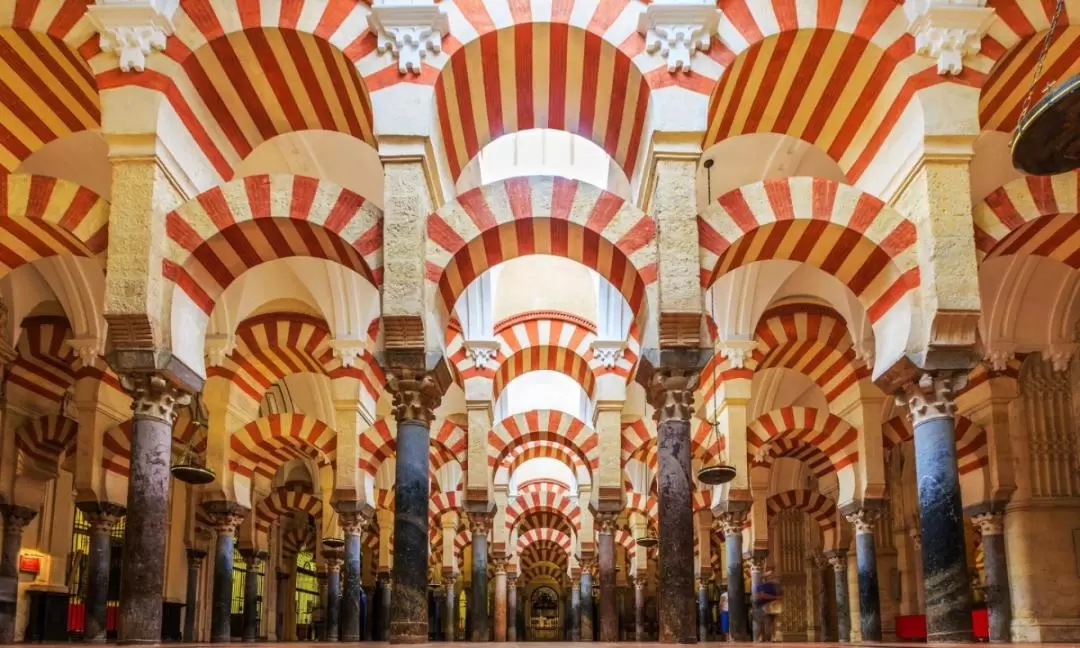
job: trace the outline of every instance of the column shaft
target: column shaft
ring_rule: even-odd
[[[395,643],[419,643],[428,641],[427,576],[429,544],[428,530],[429,482],[429,427],[427,423],[412,418],[398,421],[393,549],[395,557],[408,556],[409,560],[395,560],[393,566],[393,589],[391,601],[390,642]]]
[[[857,533],[856,538],[860,614],[860,628],[863,641],[882,641],[880,601],[875,542],[873,533]]]
[[[698,629],[699,641],[703,642],[708,641],[708,608],[707,587],[708,581],[705,579],[699,579],[698,598],[697,602],[698,620]]]
[[[580,641],[582,632],[581,593],[580,577],[574,580],[571,596],[571,641]]]
[[[475,642],[489,642],[487,600],[487,572],[488,562],[487,539],[487,529],[482,529],[479,533],[475,528],[472,534],[472,568],[471,581],[472,595],[470,614],[470,641]]]
[[[445,591],[443,626],[444,641],[451,642],[455,640],[457,601],[455,586],[455,579],[444,577]]]
[[[326,629],[326,636],[328,641],[340,641],[341,635],[341,629],[340,625],[342,605],[341,570],[341,562],[331,559],[328,569],[327,582],[327,600],[325,617]]]
[[[245,557],[246,567],[244,585],[243,630],[243,641],[248,643],[257,641],[259,620],[258,613],[258,575],[257,566],[259,559],[258,555],[250,553]]]
[[[509,642],[517,642],[517,621],[518,617],[517,594],[517,587],[516,582],[508,582],[507,599],[507,635],[506,640]]]
[[[0,577],[13,580],[12,589],[17,588],[18,570],[18,558],[21,548],[21,540],[24,527],[32,520],[37,513],[25,507],[10,505],[3,506],[4,518],[3,545],[0,554]],[[0,644],[9,644],[14,643],[17,603],[13,601],[0,603]]]
[[[355,642],[360,641],[361,592],[362,588],[361,575],[361,537],[360,530],[363,520],[356,519],[348,522],[344,513],[342,519],[342,527],[345,541],[343,566],[344,582],[340,620],[340,640],[344,642]]]
[[[593,578],[591,572],[584,570],[581,576],[580,591],[580,628],[581,636],[579,640],[585,642],[592,642],[594,639],[594,611],[593,588]]]
[[[847,575],[847,557],[845,553],[838,552],[828,557],[834,571],[834,585],[836,601],[838,637],[838,642],[851,642],[851,622],[849,593]]]
[[[830,641],[831,635],[829,628],[830,622],[828,600],[829,595],[828,588],[828,575],[831,569],[827,561],[819,555],[814,561],[815,569],[815,594],[817,624],[819,625],[819,633],[820,641]]]
[[[196,613],[198,605],[197,596],[199,574],[206,552],[198,549],[187,549],[188,569],[186,589],[184,632],[184,642],[195,642],[195,631]]]
[[[729,526],[725,527],[725,544],[729,613],[729,628],[734,641],[747,641],[750,637],[745,599],[742,557],[742,541],[741,518],[739,518],[737,531]]]
[[[645,581],[643,577],[635,578],[634,588],[635,641],[640,642],[645,641]]]
[[[600,595],[599,608],[600,642],[618,642],[618,618],[616,604],[616,590],[614,532],[614,519],[609,527],[602,528],[598,536],[598,562]]]
[[[753,602],[754,595],[757,591],[761,583],[762,573],[764,567],[765,555],[758,558],[751,558],[750,562],[751,590],[750,594],[751,602],[751,636],[754,642],[762,641],[762,617],[761,610]]]
[[[989,638],[991,642],[1006,643],[1011,641],[1011,622],[1012,618],[1011,601],[1004,538],[1004,513],[983,513],[973,517],[973,521],[980,530],[984,555],[986,600],[988,605],[989,629]]]
[[[210,641],[216,643],[226,643],[231,641],[231,604],[234,558],[234,538],[232,529],[226,532],[219,530],[216,545],[214,568],[212,611],[210,634]]]
[[[505,570],[505,565],[500,562],[496,567],[494,582],[494,612],[493,616],[494,624],[494,641],[501,643],[507,641],[507,578]]]
[[[694,621],[694,567],[692,558],[694,547],[693,516],[691,495],[692,485],[690,450],[690,420],[669,417],[658,424],[658,479],[660,543],[659,552],[661,568],[659,572],[659,642],[664,643],[691,643],[697,640]]]
[[[99,520],[91,520],[89,534],[89,547],[87,571],[87,586],[85,598],[84,640],[90,643],[106,643],[106,619],[110,565],[112,520],[106,523]]]

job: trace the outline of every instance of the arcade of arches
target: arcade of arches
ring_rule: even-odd
[[[771,569],[785,589],[779,632],[784,641],[1080,641],[1080,327],[1079,177],[1026,177],[1011,167],[1008,145],[1045,41],[1051,43],[1036,88],[1080,70],[1080,2],[1069,0],[1052,28],[1053,2],[1034,0],[558,0],[6,0],[0,7],[0,617],[0,641],[543,640],[690,642],[718,638],[720,592],[727,592],[734,638],[750,637],[749,591]],[[717,487],[698,481],[701,468],[730,465],[735,479]]]

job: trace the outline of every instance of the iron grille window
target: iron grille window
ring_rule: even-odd
[[[312,612],[318,604],[319,595],[315,561],[312,552],[302,551],[297,554],[296,601],[297,626],[306,626],[312,624]]]

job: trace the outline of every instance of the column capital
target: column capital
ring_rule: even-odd
[[[339,552],[335,551],[333,552],[328,552],[326,556],[326,562],[328,573],[340,573],[342,567],[344,562]]]
[[[399,424],[410,420],[430,424],[434,419],[434,412],[439,406],[448,384],[440,371],[418,370],[407,368],[387,368],[386,373],[386,388],[393,395],[392,409],[394,417]]]
[[[399,0],[376,0],[368,20],[370,27],[377,35],[377,49],[380,54],[391,53],[398,62],[399,74],[420,74],[422,70],[422,61],[429,54],[441,54],[441,40],[450,30],[448,15],[432,0],[417,2],[407,2]]]
[[[113,52],[118,56],[121,70],[125,72],[144,72],[146,65],[146,57],[154,50],[164,51],[169,36],[173,34],[172,18],[178,4],[167,0],[100,0],[87,6],[87,14],[91,23],[100,35],[100,47],[103,52]]]
[[[647,584],[647,580],[646,576],[641,575],[637,575],[632,578],[634,589],[639,591],[644,590]]]
[[[132,408],[135,419],[153,419],[172,426],[175,422],[179,407],[187,406],[191,401],[191,395],[161,374],[134,372],[132,373],[119,373],[120,384],[132,398]]]
[[[749,511],[745,509],[720,512],[716,519],[722,531],[725,536],[732,535],[741,534],[748,516]]]
[[[505,555],[500,555],[491,557],[490,563],[494,573],[497,575],[504,575],[507,573],[508,559]]]
[[[269,554],[267,552],[251,548],[241,549],[241,554],[247,564],[247,571],[253,571],[257,570],[257,565],[259,561],[267,560]]]
[[[518,580],[519,578],[519,574],[515,572],[507,572],[507,582],[508,588],[513,589],[517,587]]]
[[[593,516],[598,534],[613,535],[617,528],[617,521],[620,514],[616,512],[598,512]]]
[[[897,396],[897,403],[905,406],[909,409],[912,425],[916,427],[930,421],[943,418],[953,418],[956,411],[955,396],[967,385],[967,371],[962,371],[922,372],[916,379],[901,386],[900,392]]]
[[[16,531],[21,535],[23,530],[37,515],[38,511],[27,507],[16,505],[5,504],[0,506],[0,513],[2,513],[4,518],[5,532],[12,531]]]
[[[881,515],[881,510],[873,508],[856,508],[844,513],[845,518],[849,523],[853,525],[856,535],[868,535],[873,533],[874,524]]]
[[[209,516],[216,531],[220,534],[233,535],[250,511],[236,502],[226,501],[211,501],[202,503],[202,507]]]
[[[936,59],[938,75],[956,75],[962,72],[965,60],[969,60],[981,52],[981,40],[995,19],[995,9],[986,6],[986,0],[908,0],[903,6],[908,22],[908,32],[914,36],[916,52],[920,55]]]
[[[974,526],[982,536],[993,535],[1002,535],[1004,532],[1004,520],[1005,516],[1004,512],[986,512],[974,515],[971,519]]]
[[[204,560],[207,556],[207,552],[203,550],[189,547],[186,551],[187,558],[190,566],[196,569],[200,569]]]
[[[494,519],[494,512],[479,512],[468,514],[468,519],[470,530],[473,535],[486,535],[491,532]]]
[[[332,502],[332,506],[339,516],[339,525],[345,535],[360,535],[372,518],[372,506],[357,500],[336,500]]]
[[[451,571],[444,571],[441,576],[443,584],[446,587],[452,588],[456,583],[458,579],[458,573]]]
[[[762,573],[765,569],[768,555],[766,551],[757,550],[743,555],[747,562],[751,573]]]
[[[697,51],[708,51],[712,37],[716,32],[720,14],[714,3],[707,0],[678,0],[651,3],[639,16],[638,31],[645,36],[646,50],[649,54],[658,55],[667,60],[667,68],[670,73],[682,71],[688,74],[691,70],[691,59]]]
[[[91,533],[111,532],[119,518],[124,516],[126,512],[126,507],[114,503],[91,501],[76,504],[83,512],[89,524]]]
[[[693,413],[694,392],[699,382],[699,371],[695,368],[661,367],[653,370],[646,386],[648,401],[654,408],[654,418],[658,424],[673,420],[688,421]]]
[[[846,572],[847,568],[847,552],[843,550],[837,550],[826,553],[825,555],[834,572],[838,574]]]

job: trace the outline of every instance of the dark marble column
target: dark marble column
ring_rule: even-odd
[[[751,633],[752,639],[756,642],[762,640],[762,619],[759,609],[753,605],[753,596],[761,582],[762,575],[764,571],[767,557],[767,552],[760,550],[744,554],[744,560],[748,561],[751,579],[750,591],[751,605]]]
[[[635,630],[635,641],[640,642],[645,641],[645,595],[646,579],[644,575],[634,576],[633,584],[634,586],[634,608]]]
[[[289,591],[288,582],[290,575],[287,571],[279,571],[275,572],[276,581],[275,632],[276,641],[281,642],[286,640],[284,636],[285,622],[285,616],[288,605],[287,604],[291,594],[294,601],[295,599],[295,593]],[[291,560],[295,566],[295,556],[291,556],[285,555],[286,560]]]
[[[599,640],[606,643],[618,642],[618,617],[616,605],[616,584],[614,534],[616,529],[617,513],[604,512],[596,515],[597,539],[597,565],[599,581]]]
[[[862,508],[845,513],[847,520],[854,526],[857,557],[859,609],[861,639],[865,642],[879,642],[882,638],[879,588],[875,541],[873,533],[873,525],[879,514],[879,510]]]
[[[742,532],[747,516],[747,510],[720,513],[719,521],[725,537],[726,572],[729,601],[729,627],[732,638],[736,641],[746,641],[750,639],[750,633],[747,624],[747,615],[743,574]]]
[[[924,374],[915,382],[904,386],[904,393],[911,411],[914,435],[916,477],[918,488],[928,643],[972,642],[971,595],[964,536],[964,521],[957,461],[954,413],[955,409],[954,394],[966,385],[966,372],[953,374]]]
[[[356,501],[336,501],[333,505],[339,514],[339,522],[344,538],[342,601],[340,623],[340,641],[345,642],[356,642],[361,640],[361,615],[362,575],[361,537],[362,529],[368,522],[370,507]],[[427,561],[426,552],[423,557],[425,567]],[[406,553],[399,556],[411,555]]]
[[[506,640],[509,642],[517,642],[518,611],[517,594],[517,574],[510,572],[507,576],[507,633]]]
[[[693,392],[696,387],[697,371],[662,368],[653,371],[647,388],[648,400],[654,406],[657,429],[659,533],[659,643],[693,643],[698,639],[695,621],[694,566],[692,558],[694,547],[694,525],[692,505],[693,478],[691,470],[690,422],[693,406]]]
[[[815,622],[819,627],[819,633],[820,641],[830,641],[830,633],[829,629],[830,621],[828,601],[830,594],[828,590],[828,572],[832,570],[828,560],[821,554],[812,554],[808,559],[814,567],[814,574],[813,585],[815,589]]]
[[[388,642],[390,635],[390,631],[389,627],[392,589],[390,577],[390,573],[383,572],[378,575],[378,585],[381,589],[381,594],[378,611],[379,619],[379,641]]]
[[[266,553],[253,550],[243,550],[242,553],[246,566],[244,585],[243,623],[242,638],[244,643],[252,643],[258,641],[259,621],[258,598],[259,594],[258,583],[258,563],[268,557]]]
[[[851,638],[850,628],[851,624],[849,592],[847,574],[847,556],[846,551],[832,551],[827,554],[828,560],[834,572],[834,581],[837,615],[838,642],[850,642]]]
[[[340,625],[342,606],[342,594],[341,581],[343,561],[338,552],[326,552],[327,574],[327,599],[325,619],[326,627],[326,640],[332,642],[341,640],[341,629]]]
[[[708,641],[709,616],[708,615],[708,591],[709,579],[706,577],[698,577],[697,603],[698,621],[698,635],[699,641],[704,642]]]
[[[248,510],[234,502],[223,501],[203,502],[203,507],[212,518],[217,531],[217,538],[215,551],[210,638],[211,642],[226,643],[231,641],[231,603],[233,579],[235,530],[242,522]]]
[[[184,633],[184,641],[191,643],[196,641],[195,634],[195,626],[198,604],[198,598],[197,594],[198,588],[199,573],[207,552],[199,549],[187,548],[188,569],[186,591]]]
[[[594,561],[583,561],[580,583],[580,628],[581,636],[579,641],[588,642],[594,641],[594,609],[593,582],[596,566]]]
[[[318,590],[318,603],[316,607],[320,614],[312,614],[312,623],[314,626],[314,636],[316,641],[327,641],[327,626],[326,622],[328,594],[328,574],[326,570],[326,565],[322,564],[317,567],[316,577]]]
[[[159,643],[161,638],[164,580],[164,565],[169,516],[169,498],[172,430],[177,408],[190,402],[190,397],[163,376],[152,373],[127,373],[123,371],[124,358],[110,358],[124,388],[132,397],[133,416],[128,490],[118,624],[120,643]]]
[[[572,577],[571,604],[571,613],[570,617],[571,631],[571,640],[576,642],[581,640],[582,631],[581,616],[581,575]]]
[[[989,638],[991,642],[1006,643],[1011,641],[1011,622],[1012,618],[1011,601],[1004,538],[1004,512],[985,512],[973,516],[973,522],[981,534],[985,569],[985,595],[988,607]]]
[[[0,579],[8,581],[13,600],[0,602],[0,644],[14,644],[17,600],[18,562],[23,530],[37,514],[37,510],[15,505],[0,505],[0,510],[4,518],[3,545],[0,555]]]
[[[443,629],[444,641],[451,642],[455,640],[457,609],[457,600],[455,587],[457,579],[457,575],[453,572],[444,572],[442,577],[445,590],[443,625]]]
[[[419,410],[401,411],[398,417],[395,474],[395,500],[393,549],[395,557],[408,556],[409,560],[395,560],[393,564],[393,593],[391,602],[390,643],[418,643],[428,641],[427,578],[429,545],[428,528],[429,482],[429,417]]]
[[[472,592],[470,615],[470,642],[486,642],[490,640],[487,604],[488,534],[491,530],[493,519],[493,513],[470,513],[469,518],[472,534],[471,538],[472,562],[471,584]]]
[[[124,508],[118,504],[94,501],[78,503],[79,507],[84,513],[89,524],[89,545],[85,602],[84,640],[89,643],[106,643],[106,617],[110,568],[111,544],[111,533],[116,522],[125,512]]]

